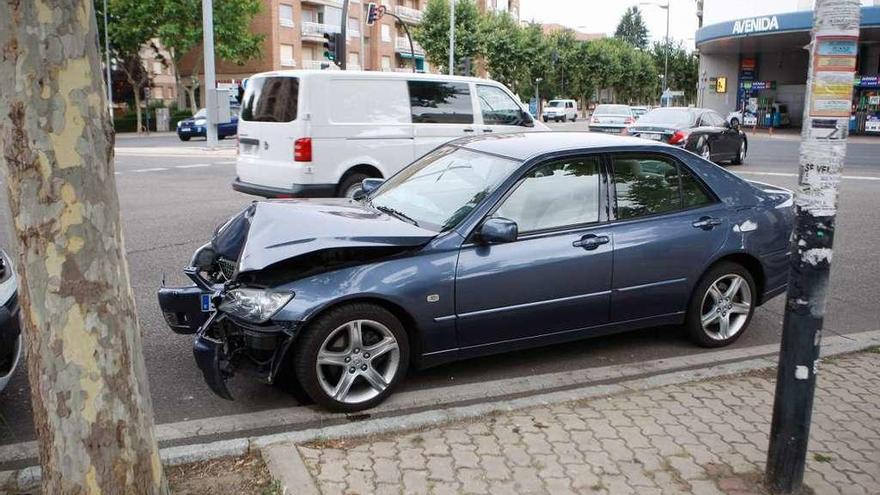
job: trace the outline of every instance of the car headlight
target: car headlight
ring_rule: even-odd
[[[5,304],[13,295],[17,289],[17,279],[11,262],[5,253],[0,252],[0,264],[2,264],[2,268],[0,268],[0,305]]]
[[[196,119],[194,122],[195,125],[201,126],[206,124],[206,119]]]
[[[293,292],[275,292],[259,289],[240,288],[229,291],[225,294],[220,305],[219,310],[239,318],[255,323],[263,323],[267,321],[294,297]]]

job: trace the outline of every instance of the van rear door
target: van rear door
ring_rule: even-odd
[[[442,144],[454,139],[476,134],[477,126],[474,115],[474,108],[471,92],[471,84],[467,82],[417,79],[408,81],[408,85],[414,135],[415,152],[414,157],[418,158]]]
[[[295,162],[293,157],[294,139],[306,135],[303,120],[299,118],[301,80],[297,77],[269,74],[250,78],[243,97],[241,113],[238,126],[239,152],[236,169],[239,181],[248,185],[285,190],[291,189],[293,183],[303,183],[303,164]]]

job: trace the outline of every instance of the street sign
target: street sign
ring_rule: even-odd
[[[716,83],[715,87],[716,93],[726,93],[727,91],[726,87],[727,79],[726,77],[721,76],[716,79]]]

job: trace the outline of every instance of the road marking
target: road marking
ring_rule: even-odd
[[[212,165],[211,164],[207,164],[201,163],[199,164],[181,165],[174,167],[179,169],[196,168],[208,167]]]
[[[236,164],[237,162],[233,160],[234,161],[224,161],[214,162],[214,164],[221,165],[225,165]]]
[[[792,173],[766,172],[742,171],[736,171],[735,174],[752,175],[770,176],[791,177],[798,177],[798,174]],[[855,176],[843,175],[842,179],[857,180],[880,181],[880,177],[872,176]]]
[[[155,167],[157,168],[152,168],[140,169],[132,170],[132,172],[141,173],[159,171],[164,171],[169,169],[161,167]]]

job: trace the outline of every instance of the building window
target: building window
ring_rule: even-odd
[[[152,97],[155,99],[164,99],[164,96],[163,87],[154,87],[152,93]]]
[[[292,5],[281,3],[283,4],[279,4],[279,21],[281,26],[288,27],[294,27],[294,13]]]
[[[360,23],[358,19],[350,16],[348,23],[346,36],[349,38],[360,38]]]
[[[357,52],[350,52],[348,53],[347,62],[347,66],[349,67],[360,66],[360,60],[359,53]]]
[[[387,56],[383,56],[381,60],[381,66],[382,70],[391,70],[391,57]]]
[[[386,24],[382,24],[381,27],[381,38],[383,42],[390,42],[392,41],[391,36],[391,31],[390,26]]]
[[[311,22],[313,23],[318,22],[318,16],[317,11],[310,9],[303,9],[301,14],[302,22]]]
[[[280,58],[281,66],[288,67],[292,67],[296,66],[294,55],[294,49],[293,45],[285,44],[280,44]]]
[[[155,61],[154,61],[152,65],[153,73],[158,75],[163,73],[163,66],[161,62]]]

